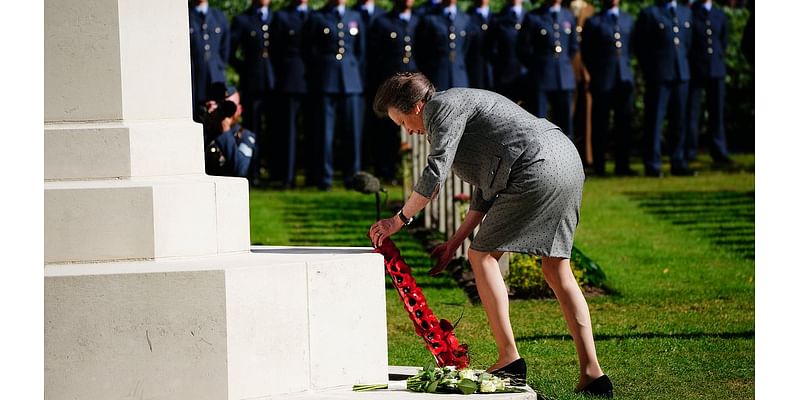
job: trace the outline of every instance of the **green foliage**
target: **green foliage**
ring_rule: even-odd
[[[506,279],[508,285],[515,298],[542,298],[553,297],[552,291],[546,281],[542,269],[541,257],[525,254],[509,253],[509,273]],[[605,276],[598,266],[580,251],[573,248],[573,258],[569,261],[572,271],[578,285],[583,289],[590,286],[597,287],[602,287]],[[579,257],[575,258],[576,250]],[[578,261],[584,261],[583,265]],[[590,265],[588,268],[584,264]]]

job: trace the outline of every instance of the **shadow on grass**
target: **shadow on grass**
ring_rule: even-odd
[[[755,257],[755,192],[711,191],[652,192],[629,192],[625,194],[637,202],[639,206],[648,213],[669,221],[690,231],[696,232],[710,240],[715,245],[752,261]]]
[[[676,333],[641,333],[619,334],[594,334],[594,341],[614,340],[637,339],[675,339],[690,340],[704,338],[735,339],[739,338],[744,339],[749,339],[754,338],[755,332],[753,329],[748,331],[734,332],[698,332]],[[519,342],[527,342],[539,340],[557,340],[572,341],[571,336],[562,334],[550,334],[546,335],[534,335],[515,338]]]

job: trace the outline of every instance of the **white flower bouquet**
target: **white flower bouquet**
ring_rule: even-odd
[[[458,370],[453,367],[438,368],[432,365],[425,368],[414,376],[407,379],[406,386],[408,390],[416,392],[439,393],[460,393],[464,394],[483,393],[499,393],[522,392],[525,390],[512,387],[509,378],[501,378],[483,370],[473,369]]]

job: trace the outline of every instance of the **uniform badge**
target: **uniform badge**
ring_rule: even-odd
[[[358,24],[356,21],[350,21],[348,24],[348,29],[351,36],[355,36],[359,33]]]

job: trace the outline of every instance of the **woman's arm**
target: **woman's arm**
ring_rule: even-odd
[[[385,239],[400,230],[404,225],[398,214],[396,214],[389,218],[379,220],[372,225],[369,231],[369,236],[374,247],[380,247]],[[411,218],[421,211],[431,200],[414,191],[401,209],[401,211],[406,218]]]
[[[438,260],[436,266],[429,271],[429,275],[435,275],[441,272],[449,263],[452,259],[457,249],[482,221],[486,213],[474,209],[468,211],[463,222],[449,240],[443,244],[436,247],[431,253],[431,257]]]

